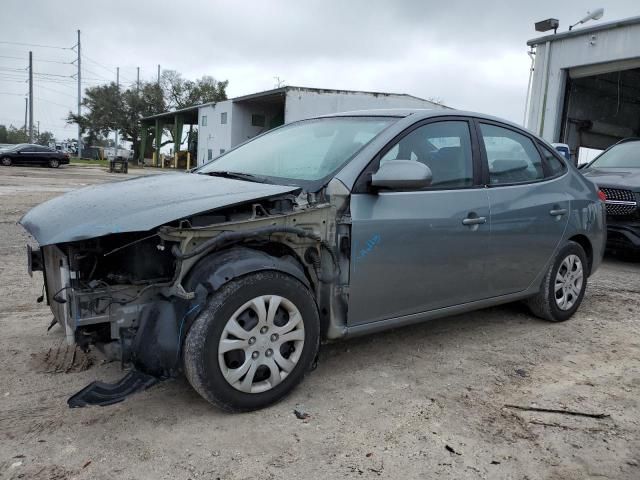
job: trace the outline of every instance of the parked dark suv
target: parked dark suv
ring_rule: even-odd
[[[7,148],[0,150],[0,164],[3,166],[10,166],[14,164],[32,165],[45,165],[57,169],[60,165],[69,163],[69,154],[61,152],[51,148],[39,145],[29,144],[18,144]]]
[[[606,196],[608,234],[607,247],[611,250],[626,254],[631,253],[635,255],[640,254],[640,138],[629,138],[621,141],[612,146],[582,168],[584,175],[597,184]]]

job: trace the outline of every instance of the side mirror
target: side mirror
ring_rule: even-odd
[[[413,189],[418,189],[430,186],[432,182],[432,173],[429,167],[420,162],[409,160],[392,160],[382,164],[377,172],[372,175],[371,184],[373,187],[390,189],[394,190]]]

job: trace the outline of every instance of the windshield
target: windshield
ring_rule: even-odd
[[[614,168],[618,167],[623,168],[640,168],[640,141],[629,141],[614,146],[606,151],[596,158],[590,166],[592,167],[605,168]]]
[[[316,181],[323,179],[336,171],[355,153],[370,141],[396,119],[389,117],[331,117],[293,123],[267,133],[225,154],[200,168],[196,173],[231,172],[262,177],[269,177],[288,180],[290,183]]]

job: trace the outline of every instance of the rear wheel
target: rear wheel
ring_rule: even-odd
[[[58,168],[60,165],[60,161],[57,159],[50,159],[48,163],[50,168]]]
[[[12,161],[10,157],[4,157],[0,158],[0,163],[4,166],[10,166],[12,165]]]
[[[586,254],[582,246],[570,240],[559,252],[544,278],[540,292],[534,297],[528,300],[528,306],[536,316],[554,322],[564,321],[571,318],[580,305],[586,289],[588,262]]]
[[[280,272],[266,271],[248,275],[227,283],[214,294],[187,334],[184,346],[184,363],[186,375],[193,388],[210,402],[226,410],[237,412],[259,409],[278,401],[293,389],[310,369],[317,353],[319,341],[319,319],[316,304],[309,290],[296,279]]]

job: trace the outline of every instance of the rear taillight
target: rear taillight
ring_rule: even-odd
[[[599,199],[604,202],[607,200],[606,194],[601,190],[598,190],[597,194],[598,194]]]

